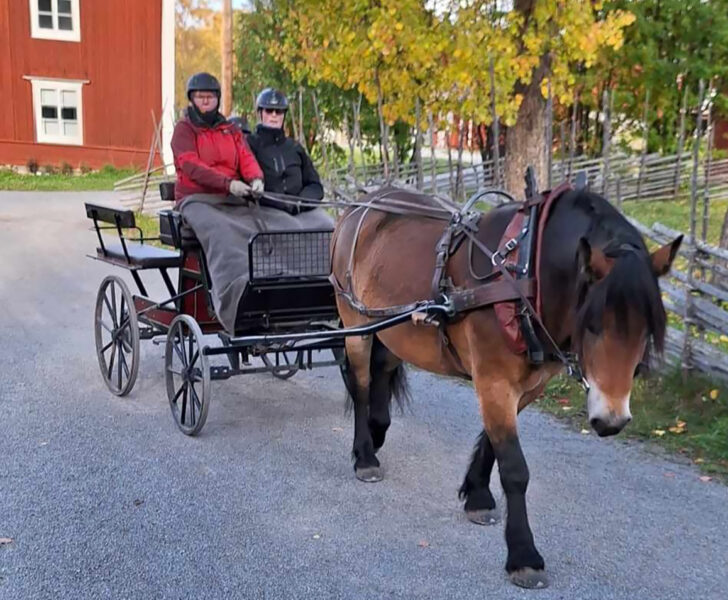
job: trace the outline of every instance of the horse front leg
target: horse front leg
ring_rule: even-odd
[[[500,519],[500,515],[497,509],[495,500],[490,489],[490,480],[495,458],[493,447],[487,434],[484,429],[477,439],[469,468],[459,492],[459,499],[465,501],[464,508],[467,518],[474,523],[481,525],[491,525],[497,523]]]
[[[475,382],[485,429],[492,445],[495,458],[498,462],[501,483],[506,496],[507,511],[505,535],[508,551],[506,570],[512,583],[519,586],[529,588],[542,588],[548,586],[548,579],[545,573],[544,560],[536,549],[528,519],[526,504],[526,492],[529,480],[529,472],[518,437],[516,421],[520,396],[507,381],[493,381],[493,377],[478,377]]]
[[[346,338],[347,365],[344,374],[346,385],[353,402],[354,412],[354,439],[352,451],[354,462],[354,468],[357,479],[367,482],[376,482],[382,479],[380,464],[375,455],[375,449],[369,425],[371,376],[370,369],[372,346],[372,336]]]

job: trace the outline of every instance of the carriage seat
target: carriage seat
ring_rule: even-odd
[[[120,263],[132,265],[141,269],[162,268],[175,268],[180,266],[180,253],[166,249],[153,246],[149,244],[143,244],[127,241],[126,244],[126,254],[122,243],[105,243],[103,248],[97,248],[97,253],[99,257],[103,257]]]
[[[184,221],[181,214],[177,211],[170,209],[159,210],[159,221],[160,239],[164,244],[172,246],[179,249],[199,248],[199,243],[193,231]]]
[[[137,269],[166,268],[174,268],[179,266],[181,261],[180,252],[156,247],[144,242],[133,211],[125,208],[87,202],[85,206],[87,217],[92,220],[99,240],[99,247],[97,247],[97,258],[116,264]],[[102,235],[102,231],[115,230],[120,242],[109,242],[106,235]],[[128,238],[125,232],[130,229],[137,229],[140,238]]]

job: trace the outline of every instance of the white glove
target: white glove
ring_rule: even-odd
[[[264,183],[262,179],[256,179],[251,182],[250,187],[252,194],[255,198],[259,198],[263,195],[264,191]]]
[[[251,189],[248,185],[241,181],[237,180],[234,180],[230,182],[229,190],[232,195],[239,197],[244,197],[250,194]]]

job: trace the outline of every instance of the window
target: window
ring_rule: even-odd
[[[31,81],[35,119],[36,141],[42,143],[50,143],[76,145],[83,145],[82,98],[82,87],[85,81],[76,81],[25,77]]]
[[[31,37],[35,38],[68,41],[80,41],[79,0],[30,0]]]

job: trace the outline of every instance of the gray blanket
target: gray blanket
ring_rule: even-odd
[[[239,302],[249,280],[248,243],[255,234],[262,231],[293,231],[307,229],[333,229],[333,219],[322,209],[317,209],[294,216],[278,209],[248,205],[246,201],[233,196],[224,196],[209,194],[194,194],[185,198],[178,207],[186,223],[191,227],[204,250],[212,283],[211,295],[217,317],[227,332],[233,335]],[[284,260],[281,269],[281,274],[288,274]],[[295,264],[290,268],[295,271]]]

